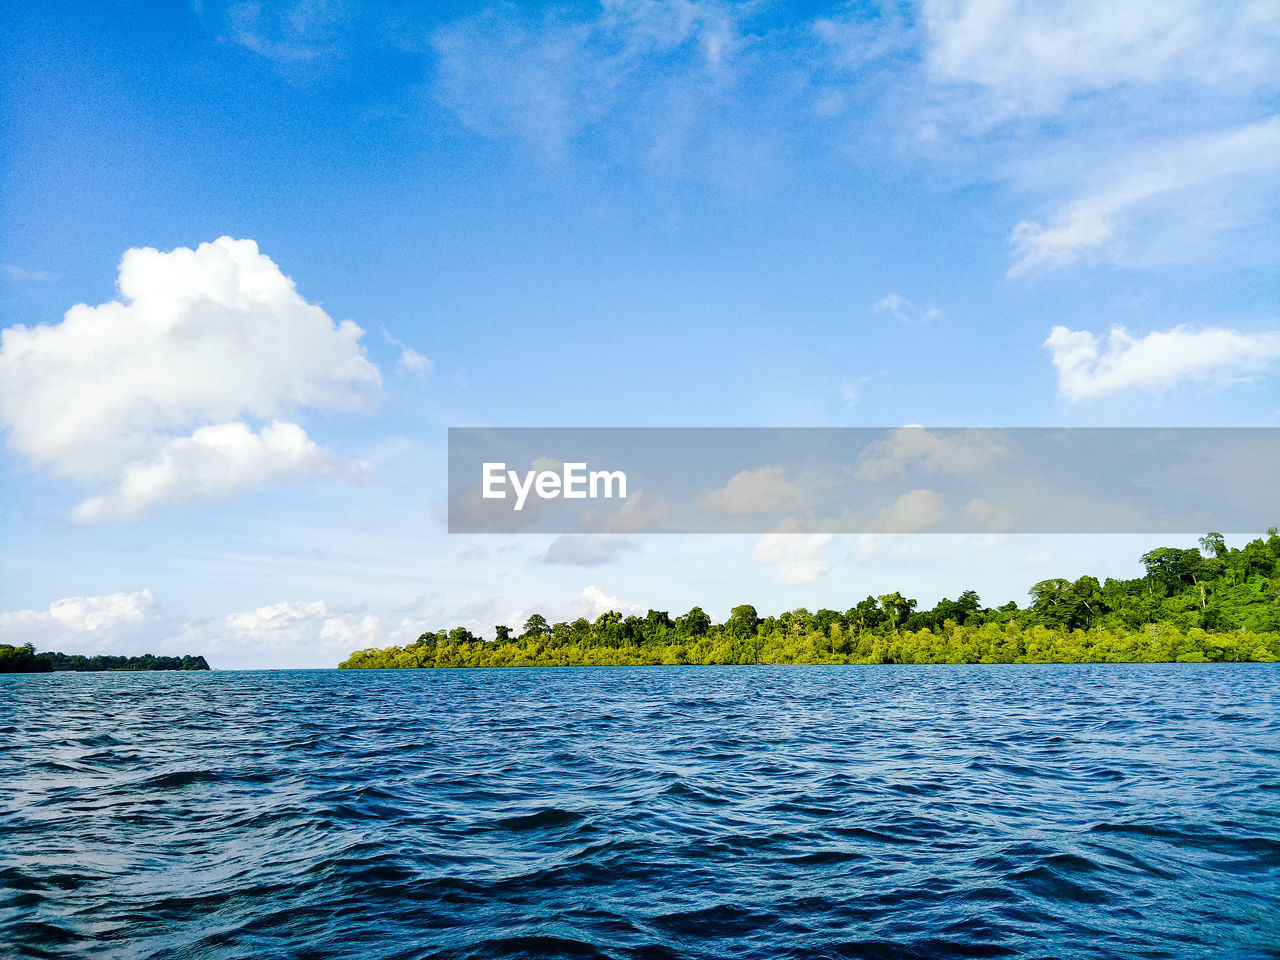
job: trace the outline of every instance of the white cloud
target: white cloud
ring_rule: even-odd
[[[403,370],[423,375],[428,375],[433,372],[434,366],[429,359],[412,348],[407,346],[402,346],[398,364]]]
[[[624,616],[641,615],[646,612],[644,608],[635,604],[623,602],[616,596],[608,596],[602,589],[595,585],[589,585],[583,589],[581,596],[582,600],[590,610],[591,619],[607,612],[614,611],[621,612]]]
[[[897,294],[888,294],[882,298],[873,305],[873,309],[878,312],[887,312],[899,319],[905,319],[903,312],[904,308],[910,305],[904,298]]]
[[[314,443],[297,424],[274,423],[255,434],[245,423],[235,422],[196,429],[191,437],[171,439],[155,457],[125,465],[117,487],[83,501],[71,514],[78,523],[131,522],[143,518],[154,505],[165,503],[212,503],[224,501],[245,490],[271,481],[278,482],[299,481],[314,477],[338,477],[359,481],[367,479],[371,473],[368,463],[347,461]]]
[[[758,537],[752,555],[754,561],[761,564],[777,566],[775,581],[786,586],[806,586],[831,570],[826,551],[835,538],[832,533],[798,533],[793,531],[799,526],[793,519],[780,525],[777,531]]]
[[[898,497],[894,503],[880,511],[872,525],[874,530],[892,533],[917,533],[935,527],[946,517],[947,509],[942,497],[934,491],[926,489],[915,489]]]
[[[581,156],[660,176],[692,177],[729,190],[752,189],[771,174],[784,155],[787,132],[809,108],[810,87],[790,48],[769,43],[749,23],[759,12],[752,7],[705,0],[669,3],[646,0],[609,1],[597,7],[554,7],[535,12],[499,7],[446,25],[430,35],[436,67],[433,94],[469,131],[526,149],[542,159],[556,162]],[[803,49],[813,43],[806,26]]]
[[[239,45],[282,66],[314,65],[318,61],[339,55],[343,48],[341,41],[351,21],[354,8],[341,0],[295,0],[291,2],[267,4],[247,0],[229,3],[222,12],[222,22],[227,38]]]
[[[785,476],[781,465],[741,471],[733,476],[723,488],[707,491],[701,499],[701,506],[713,513],[733,516],[787,510],[804,505],[806,499],[801,488]]]
[[[359,609],[335,607],[323,601],[288,601],[263,605],[251,610],[205,619],[178,618],[162,609],[150,591],[59,599],[43,610],[30,609],[0,612],[0,642],[15,644],[32,643],[38,650],[80,654],[139,655],[143,653],[204,655],[213,667],[332,667],[356,649],[412,642],[427,628],[426,614],[437,615],[438,610],[406,610],[386,619]]]
[[[647,506],[644,501],[645,493],[642,489],[630,493],[618,509],[611,511],[595,508],[584,511],[579,519],[583,528],[607,534],[636,533],[655,528],[671,517],[674,510],[669,500],[661,499]]]
[[[363,331],[350,320],[335,324],[322,309],[302,299],[289,278],[251,241],[224,239],[167,253],[140,247],[123,255],[119,275],[120,299],[96,306],[74,305],[59,325],[13,326],[0,333],[0,424],[7,429],[9,447],[57,476],[111,485],[107,491],[86,501],[78,511],[82,520],[135,518],[157,503],[225,498],[255,483],[314,475],[360,475],[363,469],[313,445],[298,425],[280,422],[255,433],[239,418],[274,420],[309,407],[363,410],[379,387],[379,374],[359,344]]]
[[[54,279],[54,273],[41,269],[27,269],[15,264],[5,263],[0,267],[11,279],[21,282],[46,282]]]
[[[542,557],[542,563],[578,566],[596,566],[617,562],[625,552],[637,550],[639,546],[627,537],[611,534],[595,534],[591,535],[562,535],[552,541]]]
[[[27,609],[0,613],[0,641],[17,645],[30,642],[39,650],[82,654],[119,653],[119,644],[137,646],[133,642],[138,636],[154,634],[153,626],[157,618],[154,595],[148,589],[135,592],[59,599],[43,610]]]
[[[186,652],[203,654],[214,666],[333,667],[355,650],[412,642],[427,627],[420,618],[405,617],[394,624],[361,609],[338,608],[321,600],[278,602],[208,620],[186,623],[168,645]]]
[[[1104,346],[1096,334],[1055,326],[1045,342],[1057,371],[1059,391],[1072,402],[1132,388],[1153,389],[1166,388],[1187,380],[1227,380],[1262,371],[1280,356],[1280,332],[1248,334],[1233,330],[1212,328],[1194,331],[1184,325],[1138,338],[1117,326],[1110,329]]]
[[[929,431],[917,424],[890,430],[885,440],[872,443],[861,453],[857,476],[874,481],[884,481],[903,474],[908,466],[917,466],[925,472],[957,476],[974,473],[1009,455],[1009,451],[991,432],[980,430],[941,433]]]
[[[973,557],[980,551],[995,551],[1010,541],[1007,534],[990,534],[964,535],[928,533],[868,533],[847,538],[851,546],[845,558],[856,564],[873,566],[877,570],[903,566],[893,561],[904,560],[908,571],[924,570],[930,562],[942,560],[955,571],[970,574],[974,571]],[[993,562],[985,559],[984,566]]]
[[[399,349],[398,366],[402,371],[422,377],[430,376],[434,371],[434,365],[431,360],[389,333],[384,327],[382,333],[387,343]]]
[[[334,611],[323,601],[283,602],[264,606],[248,612],[229,614],[223,621],[225,637],[235,643],[250,643],[256,647],[296,647],[317,645],[335,650],[354,650],[375,644],[381,637],[380,618],[368,614]]]
[[[878,313],[886,313],[903,323],[920,322],[927,322],[938,319],[944,314],[937,306],[918,307],[913,302],[898,294],[892,293],[883,297],[873,305],[873,310]]]
[[[728,86],[728,69],[740,42],[731,11],[717,4],[694,1],[678,3],[608,3],[591,19],[570,19],[560,10],[527,21],[490,12],[451,24],[433,34],[432,45],[438,59],[438,97],[468,126],[490,137],[512,134],[552,155],[560,153],[584,127],[618,122],[652,139],[647,152],[660,154],[688,136],[705,101],[715,99],[717,89]],[[666,124],[648,129],[657,110]]]
[[[974,498],[966,505],[963,515],[965,521],[989,532],[1005,532],[1011,530],[1016,523],[1016,514],[1009,507],[993,504],[982,498]]]
[[[903,139],[979,182],[1002,182],[1022,194],[1045,194],[1044,207],[1019,220],[1010,232],[1010,277],[1089,261],[1137,269],[1224,258],[1255,263],[1273,263],[1278,251],[1272,227],[1280,201],[1280,122],[1273,116],[1280,85],[1280,6],[1272,0],[1177,0],[1159,4],[1119,5],[1103,0],[923,0],[919,18],[923,71],[903,74],[898,90],[908,124],[921,134]]]
[[[1102,176],[1102,183],[1060,209],[1046,225],[1026,219],[1015,226],[1009,239],[1015,258],[1008,275],[1018,276],[1039,268],[1064,267],[1088,255],[1110,254],[1113,259],[1155,262],[1203,253],[1211,237],[1251,224],[1259,208],[1280,185],[1280,115],[1239,128],[1161,146],[1126,159],[1120,168]],[[1140,242],[1127,239],[1126,232],[1139,225],[1146,239]],[[1181,242],[1171,243],[1168,237],[1181,234]]]
[[[996,117],[1018,114],[1043,114],[1060,110],[1070,99],[1123,86],[1189,83],[1221,88],[1275,86],[1280,48],[1280,6],[1261,0],[1165,0],[1161,3],[1120,5],[1104,0],[924,0],[921,19],[928,38],[926,65],[934,82],[972,85],[984,90]]]
[[[112,629],[123,624],[141,623],[154,603],[154,597],[148,589],[137,592],[61,599],[54,601],[46,611],[25,610],[0,613],[0,632],[32,624],[54,624],[73,632],[93,632]]]
[[[633,603],[624,602],[617,596],[608,595],[598,585],[585,586],[577,598],[561,604],[544,604],[532,609],[518,609],[510,611],[500,622],[515,626],[522,625],[532,613],[540,613],[549,623],[570,622],[582,618],[593,620],[605,613],[615,611],[625,616],[641,616],[647,612],[646,608]]]
[[[844,381],[840,384],[839,394],[845,409],[852,409],[858,405],[863,398],[865,385],[874,379],[875,374],[871,374]]]
[[[251,611],[227,615],[224,624],[229,634],[239,639],[251,637],[270,646],[283,643],[295,644],[310,638],[307,634],[318,633],[328,613],[326,604],[321,601],[308,602],[284,602],[263,606]],[[314,625],[315,631],[307,629]]]

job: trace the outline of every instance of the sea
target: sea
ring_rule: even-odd
[[[1280,956],[1280,664],[1175,665],[790,666],[67,674],[0,676],[0,956],[11,958],[174,958],[180,960],[487,958],[1259,958]]]

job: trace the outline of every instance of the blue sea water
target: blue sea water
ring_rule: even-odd
[[[397,958],[1280,957],[1280,669],[1270,665],[1150,666],[791,667],[73,674],[0,677],[0,954],[25,958]]]

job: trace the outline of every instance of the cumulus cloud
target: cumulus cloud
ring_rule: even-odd
[[[610,512],[599,507],[584,511],[580,521],[583,528],[610,534],[635,533],[656,528],[672,517],[673,507],[669,500],[663,499],[646,504],[644,490],[636,490],[628,494],[620,507]]]
[[[54,601],[47,610],[24,610],[0,613],[0,632],[38,624],[56,625],[71,632],[94,632],[112,629],[124,624],[142,623],[154,603],[154,596],[148,589],[132,593],[119,593],[108,595],[66,598]]]
[[[178,501],[190,503],[224,499],[258,483],[316,476],[363,476],[368,467],[347,463],[312,443],[298,424],[279,421],[255,432],[243,418],[275,421],[309,407],[345,410],[365,410],[381,384],[377,367],[368,360],[359,342],[364,332],[350,320],[335,324],[323,310],[302,298],[289,278],[249,240],[222,238],[190,250],[130,249],[121,260],[118,284],[121,298],[98,306],[76,305],[56,325],[13,326],[0,333],[0,420],[11,448],[54,475],[109,486],[76,510],[80,520],[137,519],[157,504]]]
[[[879,512],[873,524],[875,530],[890,533],[916,533],[936,527],[947,515],[946,505],[942,497],[934,491],[926,489],[915,489],[898,497],[894,503]]]
[[[316,644],[333,649],[356,649],[374,644],[380,637],[381,620],[374,615],[333,611],[324,601],[284,602],[263,606],[251,611],[227,615],[223,623],[226,637],[233,642],[251,641],[258,647],[293,647]]]
[[[85,499],[72,513],[72,518],[80,523],[129,522],[143,518],[154,504],[214,502],[226,500],[241,491],[271,481],[296,481],[321,476],[366,480],[371,472],[367,463],[347,461],[313,442],[299,425],[275,422],[256,434],[245,423],[234,422],[197,429],[191,437],[171,439],[155,457],[126,464],[119,483],[108,492]]]
[[[1112,327],[1103,341],[1091,331],[1072,331],[1064,326],[1054,327],[1045,343],[1057,371],[1059,392],[1072,402],[1133,388],[1154,389],[1167,388],[1183,381],[1229,380],[1263,371],[1280,356],[1280,332],[1246,333],[1228,329],[1208,328],[1196,332],[1182,325],[1165,332],[1153,332],[1144,337],[1133,337],[1121,326]]]
[[[614,611],[621,612],[624,616],[641,615],[646,612],[644,608],[638,605],[621,601],[617,596],[608,596],[602,589],[595,585],[589,585],[581,592],[581,600],[587,607],[591,618],[597,617],[606,612]]]
[[[381,617],[361,609],[343,608],[317,600],[279,602],[209,620],[186,623],[170,645],[176,649],[206,654],[211,662],[227,665],[254,666],[332,667],[356,650],[412,642],[428,627],[422,616]]]
[[[982,498],[974,498],[966,505],[963,515],[966,522],[989,532],[1006,532],[1013,529],[1017,520],[1015,512],[1007,506],[993,504]]]
[[[835,537],[829,533],[815,533],[807,534],[788,532],[785,527],[779,531],[763,535],[756,541],[752,556],[755,562],[768,565],[776,565],[775,580],[781,584],[791,586],[802,586],[810,584],[829,571],[830,565],[827,556],[827,549]]]
[[[158,618],[154,597],[149,589],[135,592],[57,599],[46,609],[25,609],[0,613],[0,640],[12,644],[32,643],[39,649],[81,654],[118,653],[121,643],[133,649],[141,637],[152,643],[157,638],[154,626]]]
[[[569,622],[582,618],[593,620],[605,613],[615,611],[625,616],[641,616],[647,612],[646,608],[636,604],[622,601],[619,596],[608,594],[596,584],[585,586],[578,597],[563,603],[545,603],[534,609],[519,609],[510,611],[501,622],[514,625],[522,625],[533,612],[541,613],[550,623]]]
[[[0,612],[0,642],[15,644],[32,643],[38,650],[80,654],[201,654],[215,667],[332,667],[353,650],[413,642],[427,627],[427,614],[438,615],[438,610],[409,609],[383,618],[362,609],[338,607],[323,601],[288,601],[262,605],[253,609],[205,619],[181,618],[163,609],[149,589],[135,592],[57,599],[47,608]]]
[[[989,431],[975,430],[962,432],[931,432],[918,424],[890,430],[885,440],[872,443],[862,452],[857,470],[858,477],[874,481],[884,481],[903,474],[909,466],[915,466],[926,472],[956,476],[974,473],[1009,455],[1009,449]]]
[[[781,465],[741,471],[733,476],[723,488],[707,491],[701,499],[701,505],[710,512],[723,515],[738,516],[749,514],[788,510],[804,505],[806,500],[803,490],[795,483],[785,477],[784,469]]]
[[[591,535],[565,535],[557,537],[548,547],[542,558],[542,563],[578,566],[595,566],[618,562],[624,553],[638,549],[638,545],[627,537],[610,534]]]

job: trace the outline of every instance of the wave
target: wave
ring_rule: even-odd
[[[229,960],[242,957],[377,960],[586,957],[612,960],[889,957],[1258,958],[1280,955],[1274,893],[1280,883],[1280,826],[1275,817],[1278,671],[1025,667],[1012,696],[1006,680],[979,667],[953,672],[905,669],[851,673],[784,668],[441,673],[419,683],[411,672],[213,673],[197,677],[69,676],[52,686],[29,678],[1,678],[7,749],[1,752],[0,939],[9,957]]]

